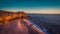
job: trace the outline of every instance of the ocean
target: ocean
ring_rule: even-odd
[[[28,19],[33,23],[39,28],[42,29],[46,34],[50,33],[48,34],[60,34],[60,14],[27,14],[32,17]]]

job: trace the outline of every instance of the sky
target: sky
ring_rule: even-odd
[[[0,0],[0,10],[4,10],[15,11],[25,11],[27,13],[43,13],[41,14],[45,13],[56,13],[60,14],[60,0]],[[54,11],[55,11],[56,12],[54,12]]]

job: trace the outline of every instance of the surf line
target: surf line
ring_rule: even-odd
[[[24,22],[30,27],[36,31],[40,34],[45,34],[42,30],[38,28],[28,20],[27,19],[23,19],[23,23]]]

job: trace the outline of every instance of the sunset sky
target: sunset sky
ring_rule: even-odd
[[[32,13],[45,14],[60,14],[60,0],[0,0],[0,10],[4,10],[13,11],[25,11],[27,13]]]

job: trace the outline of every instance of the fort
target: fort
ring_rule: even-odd
[[[0,10],[0,24],[1,26],[2,22],[6,22],[5,23],[9,21],[10,20],[14,19],[18,17],[22,17],[20,16],[26,17],[26,13],[24,12],[19,12],[21,11],[16,12],[12,12],[8,11]]]
[[[14,19],[19,18],[28,18],[28,17],[25,12],[21,11],[14,12],[8,11],[0,10],[0,23],[1,25],[3,21],[4,22],[6,23]]]

